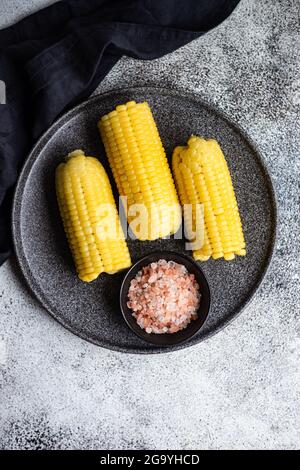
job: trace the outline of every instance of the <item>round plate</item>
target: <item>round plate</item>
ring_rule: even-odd
[[[250,300],[260,284],[270,262],[275,240],[276,226],[276,205],[273,187],[267,170],[259,154],[247,136],[221,112],[193,96],[167,90],[150,88],[137,88],[116,91],[97,96],[73,109],[52,126],[36,145],[25,164],[16,189],[13,212],[13,234],[16,253],[25,278],[33,292],[47,310],[62,324],[77,335],[98,345],[123,352],[138,353],[166,352],[165,348],[160,349],[138,338],[126,325],[119,309],[119,291],[124,273],[109,276],[104,274],[91,284],[82,283],[76,275],[57,207],[54,182],[55,168],[71,150],[82,148],[87,155],[97,156],[106,168],[113,183],[97,128],[97,122],[100,116],[110,111],[118,104],[132,100],[149,102],[168,156],[170,157],[175,146],[185,144],[191,134],[216,138],[220,143],[229,165],[241,213],[247,246],[247,256],[238,258],[231,262],[210,260],[201,265],[211,288],[212,303],[210,313],[202,329],[187,343],[170,347],[168,351],[193,345],[213,334],[236,316]],[[128,241],[133,262],[153,251],[167,250],[185,253],[185,240],[164,239],[151,242]]]

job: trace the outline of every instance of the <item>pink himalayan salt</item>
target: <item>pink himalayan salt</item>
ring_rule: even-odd
[[[162,334],[165,333],[174,333],[183,329],[193,320],[197,319],[197,312],[199,308],[201,296],[199,290],[199,286],[193,274],[189,273],[184,266],[173,261],[167,261],[162,259],[157,262],[152,263],[141,270],[131,282],[129,290],[127,306],[133,311],[133,316],[136,318],[138,325],[148,333]]]

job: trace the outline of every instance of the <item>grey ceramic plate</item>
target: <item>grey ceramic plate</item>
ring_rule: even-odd
[[[210,314],[201,331],[187,343],[171,348],[177,349],[198,343],[223,327],[239,313],[252,297],[260,284],[270,262],[274,244],[276,228],[276,204],[272,184],[266,168],[259,154],[244,133],[223,114],[194,97],[167,90],[148,88],[137,88],[113,92],[98,96],[72,110],[51,127],[34,148],[24,167],[16,190],[13,213],[13,228],[15,248],[21,269],[32,291],[48,311],[62,324],[77,335],[98,345],[120,351],[135,353],[166,352],[170,349],[158,349],[135,336],[125,323],[120,312],[118,302],[120,285],[124,274],[111,276],[103,275],[91,284],[82,283],[77,279],[58,212],[54,187],[54,173],[56,167],[70,150],[81,148],[88,154],[97,156],[107,168],[107,162],[97,129],[97,118],[111,110],[118,104],[131,100],[142,101],[147,100],[152,108],[164,144],[169,157],[175,145],[184,144],[192,133],[215,138],[221,143],[229,165],[242,217],[247,245],[247,257],[228,262],[221,260],[201,263],[211,288],[212,302]],[[133,262],[152,251],[165,249],[184,252],[184,242],[180,240],[160,240],[153,242],[129,241]]]

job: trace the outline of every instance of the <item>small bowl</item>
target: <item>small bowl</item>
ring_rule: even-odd
[[[209,313],[211,297],[208,283],[203,272],[197,263],[191,258],[185,255],[167,251],[155,252],[144,257],[134,264],[126,274],[121,287],[120,296],[120,305],[123,316],[128,326],[137,336],[150,343],[159,347],[166,347],[185,342],[194,336],[200,329],[203,325]],[[174,261],[185,266],[189,273],[193,273],[200,287],[201,299],[197,319],[192,321],[186,328],[178,332],[161,334],[148,333],[138,325],[132,314],[132,310],[127,306],[129,289],[131,281],[143,267],[148,266],[151,262],[156,262],[161,259],[169,261]]]

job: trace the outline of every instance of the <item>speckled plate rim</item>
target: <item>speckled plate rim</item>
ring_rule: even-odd
[[[210,338],[225,328],[241,314],[254,298],[259,290],[271,264],[277,239],[277,221],[278,217],[277,200],[272,179],[264,160],[257,146],[247,132],[224,111],[220,109],[214,104],[205,99],[192,93],[176,89],[169,89],[150,86],[140,86],[111,90],[107,92],[98,94],[78,105],[60,117],[39,139],[31,151],[21,171],[14,193],[12,215],[12,226],[13,242],[17,261],[24,278],[33,294],[52,317],[68,330],[82,339],[101,347],[111,350],[129,354],[152,354],[169,353],[194,346]],[[135,350],[117,346],[91,338],[67,323],[52,309],[39,286],[34,283],[29,263],[23,250],[21,234],[21,222],[22,196],[25,189],[27,179],[34,164],[45,146],[60,128],[84,109],[87,105],[120,93],[144,93],[148,92],[188,100],[196,105],[200,106],[217,115],[228,123],[235,131],[241,135],[252,150],[258,163],[264,174],[269,187],[272,211],[273,232],[265,262],[264,268],[260,271],[261,275],[248,298],[244,301],[232,316],[224,321],[203,338],[191,338],[188,342],[176,345],[172,349],[164,348],[156,348],[150,349],[139,347]]]

